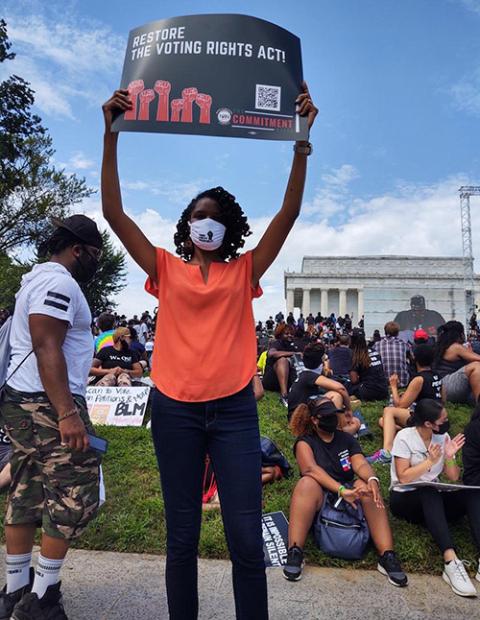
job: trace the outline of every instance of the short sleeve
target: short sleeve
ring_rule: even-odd
[[[96,359],[103,363],[106,359],[105,351],[106,349],[105,347],[103,348],[94,355],[95,359]]]
[[[140,361],[140,357],[138,352],[137,351],[133,351],[132,354],[132,364],[138,363]]]
[[[391,453],[393,456],[408,459],[410,459],[412,452],[408,442],[407,438],[403,436],[401,430],[395,437]]]
[[[311,438],[307,436],[302,436],[298,438],[297,438],[293,446],[293,454],[296,455],[296,450],[299,443],[302,442],[306,443],[312,450],[313,453],[313,451],[312,438]]]
[[[145,285],[145,290],[156,298],[158,299],[159,292],[158,287],[158,283],[164,272],[165,268],[166,256],[167,252],[162,248],[156,248],[156,258],[157,276],[157,280],[155,281],[150,277],[147,278]]]
[[[78,308],[78,284],[71,276],[62,274],[56,274],[48,278],[43,279],[30,289],[28,297],[28,315],[37,314],[49,316],[67,322],[72,326],[74,322],[74,318]]]
[[[347,435],[349,444],[348,446],[349,452],[351,456],[358,454],[362,454],[363,456],[363,451],[358,441],[352,436],[347,433],[344,433]]]

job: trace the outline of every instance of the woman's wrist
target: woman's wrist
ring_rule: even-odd
[[[340,485],[337,491],[338,497],[342,497],[344,492],[346,489],[347,488],[343,485]]]
[[[455,466],[457,465],[455,455],[453,456],[445,459],[444,464],[447,466]]]

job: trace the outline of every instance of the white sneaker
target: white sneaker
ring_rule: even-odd
[[[463,562],[457,558],[448,563],[444,565],[444,570],[442,576],[445,582],[449,584],[453,591],[458,595],[468,597],[478,596],[476,590],[467,573]]]

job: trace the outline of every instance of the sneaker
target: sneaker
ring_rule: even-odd
[[[367,462],[371,464],[377,463],[378,464],[384,464],[386,465],[391,463],[392,459],[390,452],[382,448],[366,458]]]
[[[279,400],[280,404],[284,406],[286,408],[288,408],[288,400],[287,395],[284,395],[279,398]]]
[[[49,586],[45,594],[39,599],[36,593],[27,593],[15,607],[10,620],[68,620],[66,613],[65,613],[62,601],[62,595],[60,591],[61,581],[56,584]]]
[[[378,560],[377,568],[380,573],[386,576],[391,584],[398,587],[405,587],[408,583],[408,579],[402,569],[399,561],[394,551],[386,551]]]
[[[15,605],[21,600],[24,595],[30,592],[33,583],[34,575],[34,568],[30,567],[30,580],[29,584],[11,593],[7,593],[7,589],[6,584],[0,592],[0,620],[10,620]]]
[[[477,596],[477,592],[466,571],[463,561],[455,559],[444,565],[444,570],[442,576],[444,580],[452,589],[457,595],[468,597],[472,597]]]
[[[296,581],[300,580],[302,576],[302,572],[304,565],[304,554],[302,549],[295,545],[288,549],[287,561],[283,569],[283,574],[286,579],[290,581]]]

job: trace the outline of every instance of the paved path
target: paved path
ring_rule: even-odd
[[[283,578],[280,569],[268,569],[270,620],[449,620],[480,619],[480,599],[464,599],[455,595],[439,576],[411,575],[409,588],[400,589],[391,586],[383,576],[374,571],[369,571],[307,567],[300,583],[290,583]],[[168,618],[164,585],[164,558],[160,556],[81,551],[73,550],[69,554],[62,573],[67,612],[70,620],[163,620]],[[229,562],[216,560],[201,560],[199,564],[200,606],[200,620],[235,620],[234,614]]]

